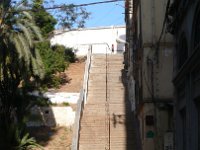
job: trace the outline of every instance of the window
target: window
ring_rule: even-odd
[[[186,150],[186,109],[185,108],[180,111],[181,121],[181,127],[182,141],[182,150]]]
[[[198,150],[200,150],[200,103],[198,103]]]
[[[198,99],[200,98],[196,99],[196,103],[198,114],[198,129],[197,127],[198,135],[198,150],[200,150],[200,99]]]
[[[187,41],[184,35],[183,33],[180,39],[178,44],[177,55],[177,61],[178,59],[177,64],[179,70],[183,64],[184,64],[188,57],[188,50]]]
[[[153,126],[154,124],[154,116],[151,115],[147,115],[145,119],[145,124],[148,126]]]
[[[200,45],[200,33],[199,35],[200,31],[200,7],[196,14],[196,16],[194,20],[195,20],[194,27],[194,32],[193,30],[194,36],[194,49],[198,46]]]

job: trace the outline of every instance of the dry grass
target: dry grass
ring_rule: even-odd
[[[31,136],[35,137],[37,143],[44,147],[44,150],[70,150],[72,135],[72,130],[65,127],[57,127],[53,128],[47,127],[34,127],[36,128],[31,128],[30,131]],[[37,150],[36,148],[35,150]]]

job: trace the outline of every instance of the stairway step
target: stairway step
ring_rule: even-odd
[[[81,130],[80,131],[79,150],[104,150],[108,145],[107,141],[108,135],[108,118],[107,113],[109,113],[110,123],[110,150],[124,150],[132,148],[135,144],[134,139],[136,133],[134,128],[134,122],[130,121],[132,117],[133,113],[127,113],[127,109],[129,104],[128,101],[125,101],[125,90],[124,86],[122,82],[122,71],[121,71],[124,67],[122,54],[118,55],[107,55],[107,63],[105,54],[93,54],[92,57],[92,62],[89,75],[87,102],[84,108],[80,126]],[[109,110],[109,112],[106,111]]]

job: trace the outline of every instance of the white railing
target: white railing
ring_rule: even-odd
[[[79,100],[78,100],[76,113],[74,126],[73,131],[72,143],[71,150],[78,150],[79,144],[79,139],[80,123],[84,107],[85,103],[86,105],[87,100],[88,88],[89,72],[91,64],[91,57],[92,51],[92,47],[91,45],[88,51],[86,64],[85,67],[85,69],[83,85],[82,89],[80,93]]]
[[[92,44],[92,53],[95,54],[93,53],[97,54],[101,54],[112,53],[112,52],[108,44],[109,43],[89,43],[87,44],[82,44],[76,45],[73,49],[74,53],[78,56],[83,56],[87,55],[88,51],[88,46],[89,48]]]

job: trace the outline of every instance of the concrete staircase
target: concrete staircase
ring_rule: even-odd
[[[135,136],[133,117],[129,103],[126,99],[125,89],[123,83],[122,84],[123,55],[111,55],[99,54],[92,54],[92,61],[89,77],[88,99],[83,112],[81,123],[79,145],[79,150],[134,150],[135,144],[134,138]]]

